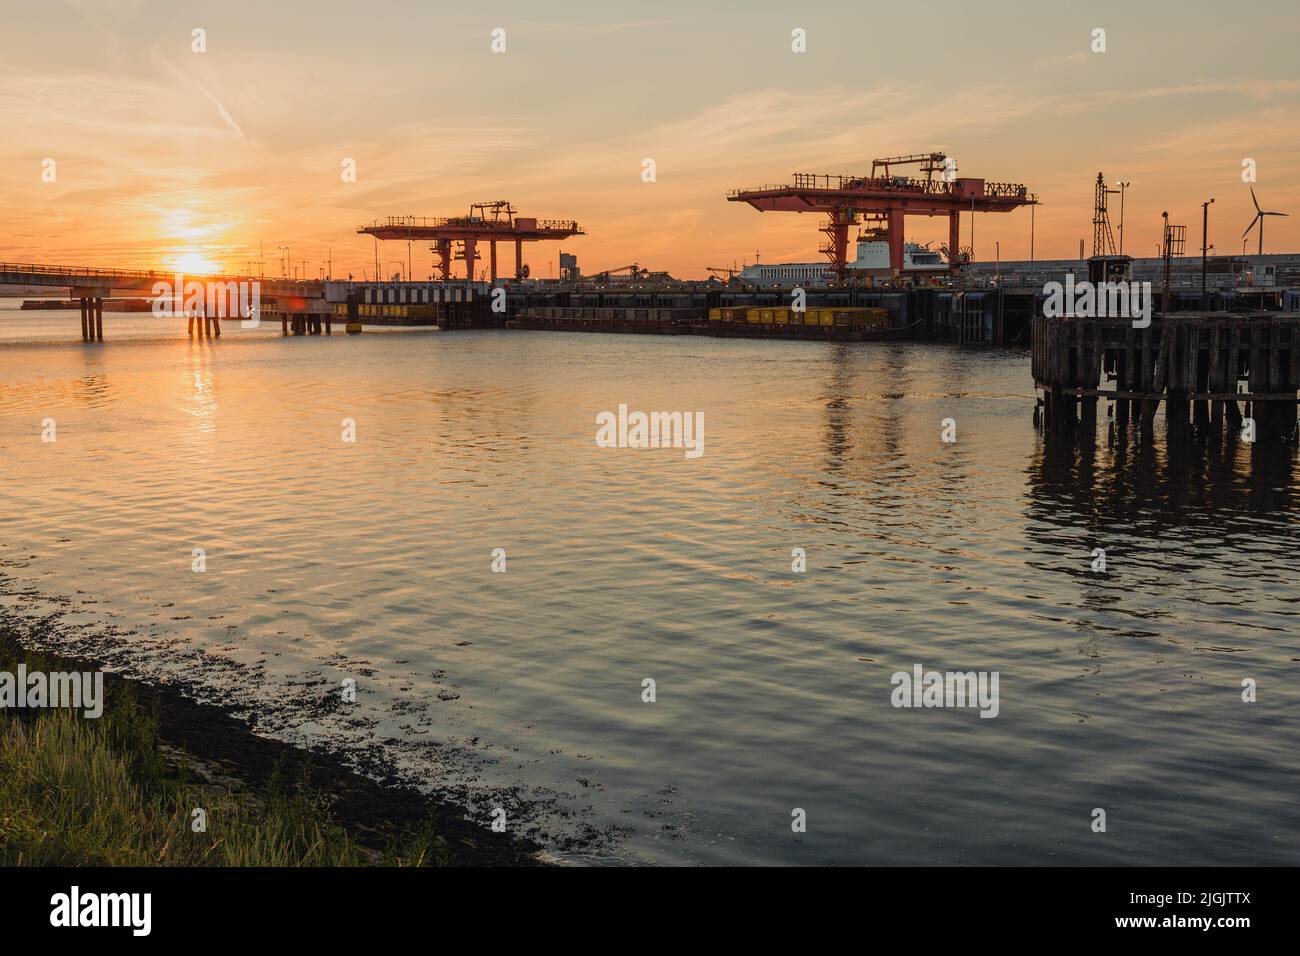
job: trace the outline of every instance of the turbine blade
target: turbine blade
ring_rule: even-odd
[[[1243,238],[1248,235],[1251,230],[1260,219],[1260,214],[1257,215],[1251,222],[1245,230],[1242,235]]]
[[[1260,208],[1252,186],[1250,189],[1252,200],[1257,211],[1260,211]]]

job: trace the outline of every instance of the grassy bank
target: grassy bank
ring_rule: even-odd
[[[463,819],[463,814],[408,791],[382,787],[321,757],[259,738],[231,718],[196,703],[169,696],[167,690],[106,675],[104,715],[96,720],[70,709],[0,710],[0,865],[303,866],[514,864],[536,862],[530,847],[506,841]],[[24,662],[28,672],[85,671],[94,665],[27,650],[13,629],[0,626],[0,671],[14,672]]]

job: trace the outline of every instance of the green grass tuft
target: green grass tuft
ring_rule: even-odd
[[[280,771],[258,792],[195,780],[183,761],[169,759],[160,746],[157,720],[142,711],[128,685],[118,685],[101,719],[88,720],[78,710],[60,709],[22,713],[0,711],[0,866],[266,866],[449,865],[448,844],[429,826],[390,836],[383,850],[361,846],[331,816],[328,802],[310,787],[304,773],[289,781]],[[18,655],[12,642],[0,641],[0,670],[15,671]],[[21,652],[30,670],[59,668],[43,655]],[[192,832],[193,809],[206,810],[206,832]]]

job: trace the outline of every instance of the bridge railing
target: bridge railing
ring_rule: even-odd
[[[179,272],[190,279],[217,282],[242,281],[257,281],[268,285],[287,286],[319,286],[324,280],[317,279],[299,279],[231,274],[211,274],[189,273],[177,269],[157,270],[130,270],[88,267],[73,267],[43,264],[0,262],[0,275],[23,275],[56,277],[74,280],[130,279],[151,281],[156,280],[169,280]]]
[[[174,270],[161,272],[156,270],[128,270],[82,267],[72,267],[26,263],[16,263],[0,262],[0,273],[23,273],[77,277],[87,277],[110,276],[132,278],[149,278],[160,275],[174,275]]]

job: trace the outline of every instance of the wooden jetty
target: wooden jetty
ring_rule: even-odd
[[[1253,419],[1255,438],[1289,438],[1295,435],[1297,420],[1297,390],[1300,386],[1300,314],[1272,312],[1176,312],[1152,317],[1147,328],[1135,328],[1132,319],[1034,316],[1032,327],[1032,372],[1036,388],[1041,389],[1045,427],[1054,433],[1081,430],[1086,435],[1095,434],[1098,398],[1113,400],[1117,427],[1137,424],[1145,435],[1152,435],[1155,416],[1162,400],[1170,438],[1217,433],[1226,425],[1237,432],[1246,418]]]

